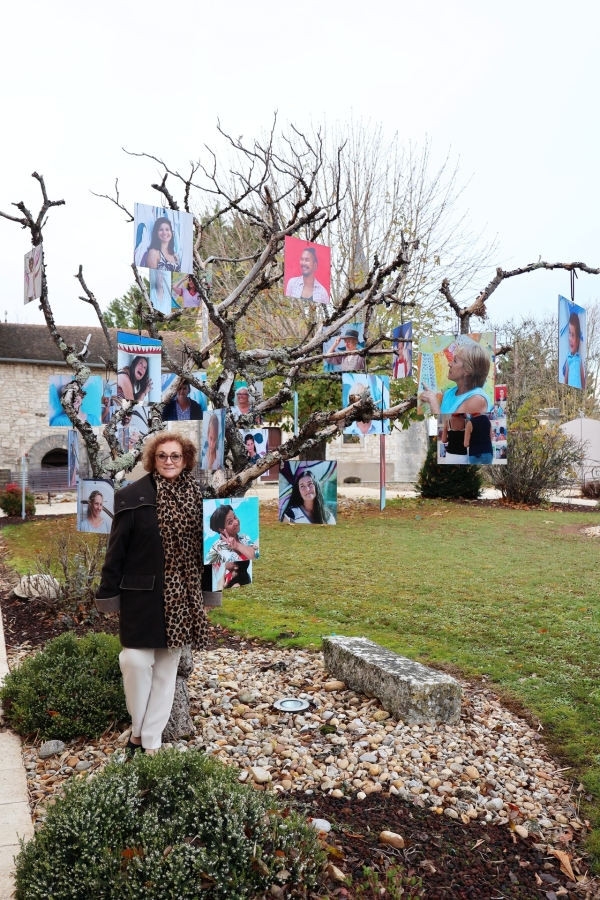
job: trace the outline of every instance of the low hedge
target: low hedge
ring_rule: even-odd
[[[12,517],[20,516],[22,513],[22,487],[16,483],[8,483],[4,491],[0,491],[0,508],[7,516]],[[35,496],[26,489],[25,496],[25,512],[27,516],[31,516],[35,515]]]
[[[66,633],[49,642],[42,651],[26,659],[6,677],[0,695],[5,717],[13,728],[22,734],[38,732],[41,739],[56,738],[66,740],[82,735],[89,738],[98,737],[113,723],[126,720],[127,712],[118,657],[121,648],[117,637],[102,633],[89,634],[79,639],[71,633]]]
[[[22,850],[16,862],[16,900],[39,900],[42,896],[60,900],[129,900],[136,897],[151,900],[244,900],[270,890],[271,885],[313,887],[325,859],[315,830],[296,814],[284,809],[274,797],[238,783],[236,771],[197,751],[170,750],[149,756],[137,753],[131,763],[113,761],[93,779],[70,781],[65,797],[49,808],[44,826]]]

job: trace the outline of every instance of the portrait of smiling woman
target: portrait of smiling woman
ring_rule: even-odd
[[[175,432],[162,432],[149,439],[144,447],[143,462],[147,475],[117,492],[115,496],[115,513],[96,603],[101,611],[120,611],[119,635],[123,649],[119,657],[128,709],[132,719],[132,730],[128,749],[132,753],[141,746],[145,752],[154,752],[161,747],[161,736],[169,718],[173,700],[178,662],[183,648],[205,649],[208,631],[202,595],[203,536],[202,529],[202,495],[193,473],[197,449],[189,439]]]

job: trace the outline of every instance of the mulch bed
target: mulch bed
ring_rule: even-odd
[[[478,821],[466,826],[392,797],[372,793],[362,802],[353,802],[322,795],[300,805],[304,814],[329,821],[334,828],[323,839],[331,848],[331,862],[352,877],[354,886],[364,880],[363,868],[368,867],[383,874],[389,866],[403,866],[406,875],[421,876],[426,900],[489,900],[511,897],[521,900],[546,897],[552,900],[560,888],[567,891],[556,896],[580,900],[583,896],[560,870],[560,863],[543,849],[537,849],[531,839],[525,841],[513,835],[508,829]],[[396,850],[378,843],[379,834],[385,830],[396,832],[405,839],[404,850]],[[339,887],[328,893],[352,898],[354,891]],[[380,883],[385,882],[380,873]]]

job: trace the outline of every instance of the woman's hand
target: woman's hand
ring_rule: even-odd
[[[153,382],[151,378],[147,384],[146,388],[140,395],[140,401],[137,402],[139,402],[145,398],[151,391],[153,386]]]
[[[440,414],[440,402],[437,393],[431,389],[426,385],[424,385],[425,389],[419,396],[419,402],[429,404],[430,408],[432,414]]]

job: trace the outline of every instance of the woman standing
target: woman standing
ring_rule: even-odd
[[[336,524],[331,512],[327,509],[319,482],[314,477],[312,472],[300,470],[294,482],[289,500],[280,520],[292,524]]]
[[[132,752],[141,745],[146,752],[154,752],[161,747],[161,736],[169,718],[173,700],[178,662],[182,648],[203,649],[206,645],[208,632],[201,587],[202,563],[202,494],[192,472],[196,461],[196,448],[190,440],[176,433],[161,432],[148,440],[144,448],[143,463],[148,475],[119,491],[115,497],[115,514],[96,604],[101,611],[120,611],[120,638],[123,649],[119,656],[128,710],[132,719],[132,731],[128,749]]]
[[[180,267],[180,261],[178,256],[174,250],[174,236],[171,224],[167,217],[159,217],[154,224],[150,246],[147,252],[145,264],[148,268],[169,271],[179,271]]]

